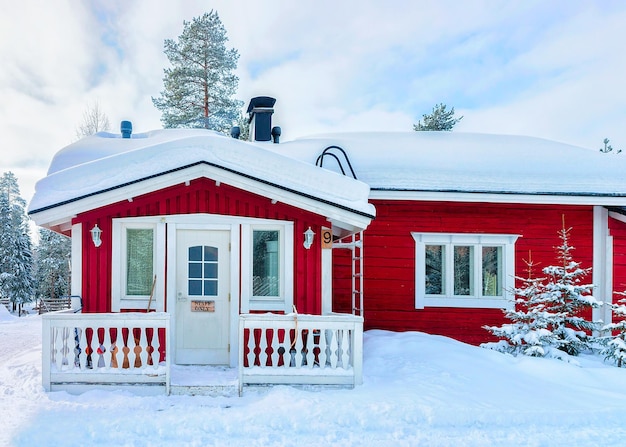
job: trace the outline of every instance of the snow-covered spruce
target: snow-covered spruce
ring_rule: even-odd
[[[0,297],[9,300],[13,305],[14,310],[20,310],[23,304],[32,300],[34,284],[32,278],[32,259],[31,244],[25,200],[21,197],[16,177],[12,172],[5,172],[0,179]]]
[[[35,263],[34,274],[36,282],[36,294],[37,298],[57,298],[65,295],[69,295],[70,289],[70,274],[69,267],[71,248],[71,240],[65,236],[46,229],[41,228],[39,231],[39,243],[35,251]]]
[[[613,314],[621,320],[617,322],[608,324],[602,327],[602,331],[610,333],[600,340],[603,347],[601,354],[604,355],[605,360],[613,361],[618,367],[626,366],[626,299],[620,299],[617,304],[612,304]],[[618,295],[626,296],[626,292],[619,292]]]
[[[574,248],[569,243],[569,234],[572,228],[564,228],[559,231],[561,245],[556,248],[559,265],[545,267],[542,271],[544,276],[540,278],[534,278],[532,260],[526,261],[528,274],[526,278],[516,277],[522,286],[514,289],[515,301],[515,309],[505,311],[505,317],[512,322],[501,326],[484,326],[488,331],[503,339],[498,342],[482,344],[483,347],[513,354],[567,359],[567,355],[576,355],[591,348],[593,338],[591,334],[593,330],[599,329],[601,322],[587,320],[584,316],[590,309],[598,307],[602,304],[591,295],[593,285],[583,283],[583,279],[591,272],[590,268],[582,269],[579,263],[574,261],[571,253]]]

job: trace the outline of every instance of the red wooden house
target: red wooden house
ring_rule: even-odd
[[[488,341],[490,335],[482,326],[503,324],[503,310],[512,304],[510,291],[515,283],[513,277],[526,274],[526,261],[531,257],[539,269],[555,263],[555,247],[559,245],[558,232],[564,224],[572,229],[570,242],[575,248],[574,257],[584,267],[592,267],[593,296],[606,303],[612,303],[614,291],[626,290],[626,183],[624,177],[626,162],[624,158],[542,139],[518,136],[467,134],[452,132],[411,132],[402,134],[371,133],[326,135],[273,146],[276,152],[331,169],[353,175],[371,186],[370,201],[376,208],[376,218],[363,234],[363,311],[366,329],[377,328],[397,331],[414,330],[443,335],[474,344]],[[350,311],[349,261],[335,254],[334,307],[337,311]],[[319,147],[340,147],[347,157],[319,157]],[[608,304],[594,311],[593,319],[611,321],[611,310]]]
[[[449,336],[471,343],[485,342],[490,336],[481,326],[502,323],[502,309],[511,305],[509,293],[529,254],[543,267],[552,263],[563,218],[570,228],[577,261],[592,269],[597,298],[610,302],[613,290],[625,288],[626,184],[621,180],[626,164],[622,158],[536,138],[436,132],[333,134],[276,144],[280,133],[271,128],[272,98],[261,97],[250,102],[252,143],[200,130],[164,130],[132,135],[96,134],[61,150],[54,158],[47,177],[39,181],[29,212],[37,224],[72,236],[72,293],[82,297],[82,317],[103,317],[81,325],[67,316],[51,316],[44,332],[44,376],[49,389],[73,381],[80,372],[98,365],[92,383],[120,381],[107,375],[123,362],[139,365],[141,380],[157,375],[143,370],[163,364],[211,364],[237,366],[241,383],[359,383],[362,328],[416,330]],[[68,339],[71,328],[83,344],[72,363]],[[611,320],[608,305],[594,317]],[[167,323],[149,323],[151,311]],[[135,342],[127,335],[135,329]]]
[[[268,151],[273,100],[259,97],[251,105],[253,145],[206,130],[163,130],[133,135],[123,128],[123,135],[101,133],[64,148],[54,157],[47,177],[39,182],[29,212],[37,224],[72,237],[72,294],[82,297],[82,316],[51,316],[45,319],[52,327],[44,329],[44,356],[52,343],[44,369],[51,363],[50,378],[45,380],[49,389],[81,380],[71,375],[101,364],[95,383],[119,382],[114,366],[132,362],[136,350],[139,354],[140,381],[156,372],[142,370],[159,363],[224,365],[245,367],[253,373],[239,380],[269,382],[302,382],[359,383],[362,317],[332,315],[332,240],[357,233],[365,229],[376,214],[365,183]],[[71,333],[81,338],[78,356],[72,360]],[[170,321],[144,322],[166,313]],[[141,327],[134,340],[127,334],[130,329]],[[297,365],[295,373],[277,367]],[[91,317],[90,326],[79,322]],[[294,350],[298,358],[286,358]],[[150,310],[159,314],[139,315]],[[253,371],[255,366],[268,371]],[[268,322],[266,312],[274,315]],[[156,328],[162,336],[153,336]]]

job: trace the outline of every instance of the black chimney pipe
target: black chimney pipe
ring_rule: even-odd
[[[129,121],[121,121],[120,130],[121,130],[122,138],[131,138],[132,130],[132,123]]]
[[[274,111],[273,107],[276,101],[275,98],[264,96],[251,98],[247,111],[249,115],[250,129],[251,137],[252,141],[271,141],[271,118]]]

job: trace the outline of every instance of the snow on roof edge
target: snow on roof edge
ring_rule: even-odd
[[[37,182],[35,194],[29,205],[29,213],[37,213],[85,198],[142,181],[196,164],[205,163],[330,205],[371,218],[376,214],[372,204],[368,203],[369,185],[288,157],[282,156],[266,150],[261,146],[228,138],[218,134],[177,129],[172,132],[168,130],[154,131],[145,137],[134,139],[111,138],[108,134],[92,136],[66,147],[57,153],[47,176]]]

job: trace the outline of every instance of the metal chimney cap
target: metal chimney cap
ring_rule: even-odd
[[[122,138],[130,138],[132,133],[132,123],[129,121],[121,121],[120,130],[121,130]]]
[[[274,143],[277,144],[279,143],[281,134],[282,132],[280,127],[278,126],[276,126],[271,129],[271,133],[272,137]]]
[[[265,96],[259,96],[251,99],[246,113],[251,113],[253,109],[258,108],[272,108],[277,100],[271,97]]]

